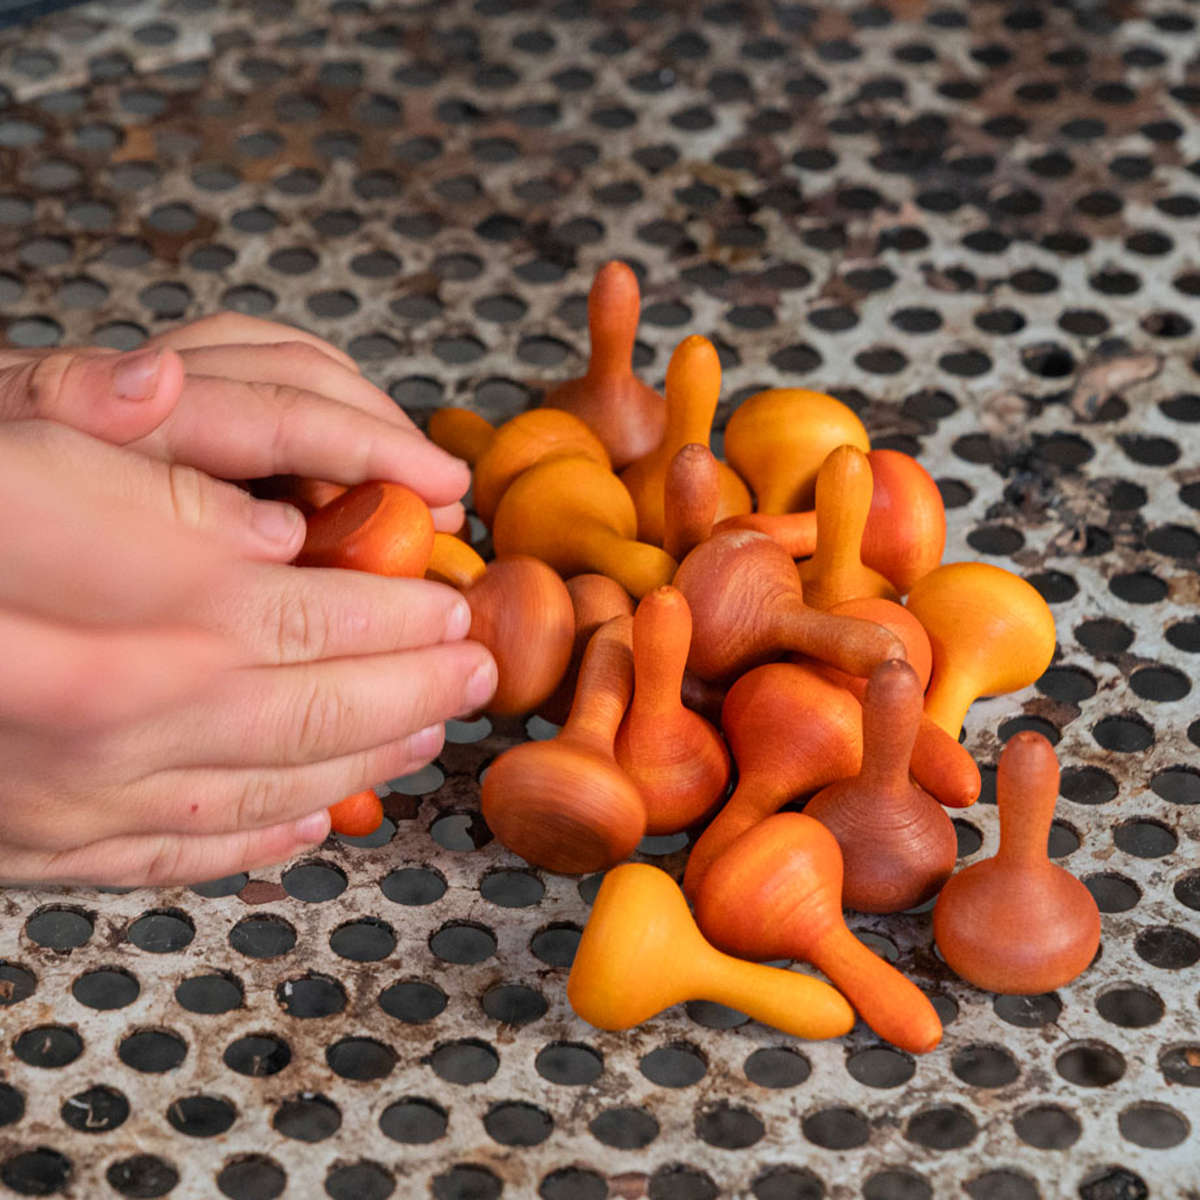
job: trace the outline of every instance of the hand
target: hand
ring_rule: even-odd
[[[302,538],[301,521],[290,506],[261,501],[188,467],[166,464],[47,421],[14,421],[0,425],[0,748],[0,883],[79,882],[125,885],[188,883],[279,861],[328,833],[327,805],[372,783],[414,770],[439,752],[444,719],[482,706],[495,686],[495,665],[484,648],[464,640],[470,614],[458,593],[435,583],[287,566]]]
[[[382,479],[407,484],[432,506],[436,528],[455,532],[464,520],[460,499],[470,482],[467,466],[430,443],[386,394],[362,377],[351,359],[320,339],[287,326],[233,314],[219,314],[157,336],[129,355],[100,349],[33,351],[0,348],[0,419],[43,417],[169,462],[191,466],[222,479],[245,480],[279,474],[303,475],[345,484]]]

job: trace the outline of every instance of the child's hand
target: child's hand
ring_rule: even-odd
[[[484,648],[463,640],[470,616],[457,592],[422,580],[389,580],[351,571],[302,570],[284,565],[300,546],[303,525],[291,507],[252,499],[237,487],[100,442],[47,420],[0,423],[0,828],[0,882],[187,883],[275,862],[326,836],[326,806],[372,783],[413,770],[438,753],[442,720],[485,704],[494,686],[494,665]]]
[[[460,526],[464,512],[458,502],[470,483],[467,466],[430,443],[386,394],[361,376],[351,359],[320,339],[286,326],[233,314],[220,314],[160,335],[129,355],[98,349],[37,351],[0,349],[0,419],[46,417],[117,445],[126,445],[166,461],[194,467],[220,478],[242,480],[277,474],[303,475],[349,485],[375,478],[407,484],[433,507],[436,527],[452,531]]]

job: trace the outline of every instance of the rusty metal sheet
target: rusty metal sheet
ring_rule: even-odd
[[[852,922],[935,998],[947,1026],[943,1045],[918,1061],[885,1047],[862,1026],[835,1043],[802,1044],[708,1004],[673,1009],[629,1034],[599,1034],[572,1016],[564,996],[566,969],[595,884],[531,871],[496,845],[477,814],[479,771],[526,730],[520,723],[456,725],[436,767],[394,784],[385,831],[362,846],[334,838],[307,860],[217,885],[156,891],[6,890],[0,900],[0,1193],[197,1197],[635,1198],[1173,1198],[1200,1196],[1200,1031],[1198,619],[1200,134],[1195,5],[1148,0],[1052,5],[925,0],[829,4],[466,0],[378,5],[355,0],[138,0],[81,6],[0,36],[0,327],[12,344],[133,344],[167,324],[224,306],[311,328],[347,350],[417,418],[450,401],[502,419],[582,366],[586,291],[593,269],[614,255],[636,263],[646,295],[637,362],[655,383],[685,332],[711,335],[726,367],[720,419],[759,386],[797,384],[833,391],[861,412],[875,443],[919,454],[949,503],[949,558],[984,558],[1034,580],[1056,613],[1060,651],[1038,687],[973,708],[966,743],[988,769],[1011,730],[1031,726],[1056,739],[1065,774],[1051,850],[1092,888],[1104,912],[1101,958],[1056,996],[998,1000],[952,977],[933,951],[927,912]],[[964,863],[995,848],[995,807],[986,800],[957,818]],[[643,857],[680,870],[681,843],[645,844]]]

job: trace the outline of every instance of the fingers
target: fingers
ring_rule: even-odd
[[[236,639],[254,663],[280,665],[395,652],[466,638],[472,614],[461,594],[448,586],[420,579],[386,578],[359,571],[265,565],[249,565],[221,587],[195,595],[189,610],[201,627],[218,629]]]
[[[329,831],[329,816],[323,809],[294,821],[287,821],[259,829],[219,835],[195,836],[172,834],[148,834],[105,839],[81,847],[54,853],[19,851],[6,853],[0,865],[0,885],[36,882],[108,886],[166,886],[190,884],[252,870],[280,862],[325,839]]]
[[[446,533],[455,534],[461,529],[466,518],[465,508],[462,503],[457,502],[449,505],[431,508],[431,512],[435,530]]]
[[[101,350],[59,351],[31,356],[0,371],[0,420],[39,418],[54,420],[118,446],[145,437],[162,423],[182,394],[184,367],[179,355],[170,349],[152,348],[121,354]]]
[[[300,328],[232,312],[221,312],[186,324],[149,339],[144,345],[155,347],[167,347],[179,351],[215,346],[244,345],[269,345],[287,342],[303,342],[352,371],[358,372],[357,365],[351,357],[324,340]]]
[[[145,746],[133,741],[129,755],[153,769],[174,767],[281,768],[321,763],[389,745],[422,730],[483,706],[495,691],[497,668],[489,652],[476,642],[456,642],[399,652],[267,668],[251,668],[231,673],[202,706],[192,706],[186,713],[169,715],[145,731]],[[345,786],[343,793],[361,789]]]
[[[416,425],[391,398],[354,369],[310,342],[298,340],[282,340],[275,344],[210,345],[187,350],[181,354],[187,373],[198,376],[219,377],[246,383],[263,383],[311,391],[413,430]]]
[[[232,647],[219,636],[187,629],[106,630],[57,624],[0,609],[0,646],[4,646],[3,686],[0,690],[0,721],[33,729],[51,729],[62,735],[99,730],[140,718],[201,689],[220,670],[233,665]]]
[[[188,376],[179,405],[153,433],[135,446],[171,461],[182,461],[220,478],[249,479],[290,473],[348,484],[379,478],[408,485],[434,507],[458,502],[470,484],[469,468],[417,433],[375,415],[294,386]]]

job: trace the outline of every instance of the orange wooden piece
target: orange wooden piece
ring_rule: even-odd
[[[540,408],[520,413],[497,428],[491,441],[475,462],[472,490],[473,509],[489,529],[494,521],[496,509],[505,491],[522,472],[537,463],[549,458],[578,455],[588,458],[608,469],[611,464],[604,446],[584,422],[570,413],[555,409]]]
[[[781,388],[759,392],[743,402],[730,417],[725,430],[724,451],[729,462],[750,487],[756,499],[756,512],[772,514],[792,513],[812,507],[817,473],[829,452],[846,443],[868,451],[869,438],[859,418],[846,405],[828,395],[803,389]]]
[[[842,905],[862,912],[891,913],[918,906],[935,895],[952,873],[957,855],[956,832],[944,809],[929,793],[912,782],[908,769],[922,711],[922,688],[918,676],[908,664],[894,659],[877,667],[867,683],[863,707],[863,763],[858,775],[823,787],[805,806],[805,814],[819,820],[835,835],[842,852],[844,868]]]
[[[736,530],[715,534],[692,550],[677,571],[673,584],[684,594],[693,615],[693,642],[688,664],[693,672],[710,681],[728,680],[750,667],[792,651],[801,651],[852,674],[865,675],[882,660],[904,656],[903,644],[892,632],[871,622],[817,611],[804,602],[802,587],[792,560],[778,544],[762,533]]]
[[[864,945],[846,928],[841,911],[842,859],[836,838],[819,822],[804,814],[778,813],[743,833],[708,871],[694,902],[700,929],[722,950],[758,959],[794,958],[813,963],[844,993],[867,1024],[884,1039],[914,1054],[931,1051],[942,1038],[942,1025],[931,1003],[915,985]]]
[[[597,571],[612,577],[636,598],[671,581],[677,564],[660,548],[635,540],[637,520],[632,501],[622,482],[602,465],[580,456],[546,459],[523,472],[504,493],[497,510],[492,534],[496,554],[529,554],[542,559],[564,576]]]
[[[628,592],[612,579],[600,574],[586,573],[568,579],[565,585],[572,604],[574,617],[574,633],[572,653],[560,684],[539,710],[541,717],[554,724],[562,725],[568,716],[574,696],[580,667],[588,642],[599,627],[616,616],[634,616],[634,604]]]
[[[713,532],[742,529],[760,532],[772,538],[794,559],[806,558],[812,555],[816,548],[817,530],[816,512],[812,509],[802,512],[774,514],[756,513],[744,514],[726,518],[715,526]]]
[[[425,572],[425,578],[461,589],[466,587],[483,573],[487,565],[479,554],[468,544],[456,535],[435,531],[430,559]]]
[[[346,836],[358,837],[367,836],[379,828],[384,816],[382,803],[373,789],[367,789],[348,796],[329,808],[332,832]]]
[[[762,666],[745,674],[729,689],[723,709],[722,725],[739,772],[735,792],[693,847],[685,870],[684,890],[693,899],[708,869],[739,834],[781,808],[785,804],[834,781],[854,775],[862,764],[861,706],[846,690],[828,682],[814,668],[781,663]]]
[[[616,260],[606,263],[597,274],[589,294],[588,313],[591,352],[586,375],[559,384],[548,393],[543,406],[567,410],[581,419],[596,433],[610,455],[614,469],[619,470],[652,450],[662,439],[666,417],[664,397],[633,375],[632,356],[639,316],[640,294],[636,276],[626,264]]]
[[[676,884],[663,870],[647,864],[629,862],[608,872],[594,902],[567,980],[567,996],[575,1013],[599,1029],[626,1030],[674,1005],[690,999],[704,999],[727,1005],[794,1036],[811,1039],[835,1037],[850,1031],[855,1015],[845,999],[825,982],[798,973],[749,962],[721,953],[703,939]]]
[[[621,476],[634,502],[638,517],[638,539],[657,545],[663,544],[665,524],[665,483],[671,460],[684,446],[695,443],[707,446],[719,396],[721,373],[717,352],[708,338],[693,335],[680,342],[671,356],[666,377],[666,426],[660,444],[624,470]],[[743,481],[726,464],[718,463],[718,499],[716,519],[751,511],[751,496]]]
[[[359,484],[309,516],[305,543],[296,560],[298,565],[306,566],[350,568],[388,576],[418,577],[424,574],[433,549],[434,526],[428,506],[415,492],[400,484],[375,481]]]
[[[730,756],[719,733],[707,720],[681,704],[681,684],[691,636],[691,620],[685,599],[675,588],[664,587],[647,594],[638,605],[633,624],[634,685],[632,702],[615,739],[615,758],[639,787],[647,811],[647,834],[666,834],[684,830],[708,814],[723,799],[731,771]]]
[[[497,664],[498,686],[485,711],[499,715],[514,715],[533,711],[551,695],[565,674],[574,642],[575,621],[570,596],[560,577],[542,561],[526,556],[498,557],[463,593],[473,615],[468,637],[490,649]]]
[[[587,646],[573,708],[564,727],[553,740],[521,743],[500,755],[489,767],[482,782],[482,812],[488,825],[503,845],[536,866],[567,874],[604,870],[630,855],[645,833],[646,813],[638,788],[613,758],[613,741],[632,694],[632,618],[618,617],[601,627]]]
[[[997,776],[997,800],[1000,822],[1000,847],[995,857],[971,865],[952,877],[943,889],[933,912],[934,937],[946,963],[957,973],[980,988],[1006,994],[1040,994],[1067,985],[1092,963],[1100,941],[1101,923],[1095,899],[1080,881],[1048,859],[1047,843],[1058,792],[1059,770],[1053,746],[1040,734],[1023,730],[1011,738],[1000,755]]]
[[[952,737],[957,738],[969,705],[980,696],[1010,693],[1034,683],[1051,663],[1056,645],[1055,621],[1043,597],[1029,583],[1002,568],[987,563],[967,562],[941,565],[920,579],[909,594],[906,607],[919,619],[929,635],[933,654],[933,669],[924,711]]]
[[[678,450],[668,465],[664,486],[664,518],[663,549],[677,562],[711,534],[720,498],[719,464],[706,444],[689,443]]]
[[[446,407],[435,410],[429,417],[427,430],[430,440],[449,453],[473,465],[492,442],[496,432],[495,427],[481,415],[469,409],[458,407]]]
[[[870,507],[861,543],[861,561],[888,579],[900,594],[906,594],[919,579],[939,565],[945,548],[946,522],[944,503],[936,483],[921,464],[909,455],[892,449],[871,450],[867,455],[874,483]]]
[[[979,768],[967,749],[922,713],[919,723],[909,769],[916,782],[944,805],[957,808],[968,807],[978,799],[982,783]],[[851,616],[873,621],[893,631],[904,643],[908,662],[916,673],[922,689],[927,686],[932,667],[932,651],[928,636],[915,616],[899,603],[879,598],[845,602],[830,610],[833,614]],[[820,669],[829,678],[847,688],[861,701],[865,694],[867,680],[824,666]]]
[[[815,504],[817,539],[813,556],[798,567],[804,590],[804,601],[815,609],[827,610],[845,601],[875,596],[894,600],[898,593],[884,576],[864,565],[861,555],[862,540],[870,506],[873,484],[870,465],[865,453],[853,445],[844,445],[832,451],[821,466],[817,475]]]

